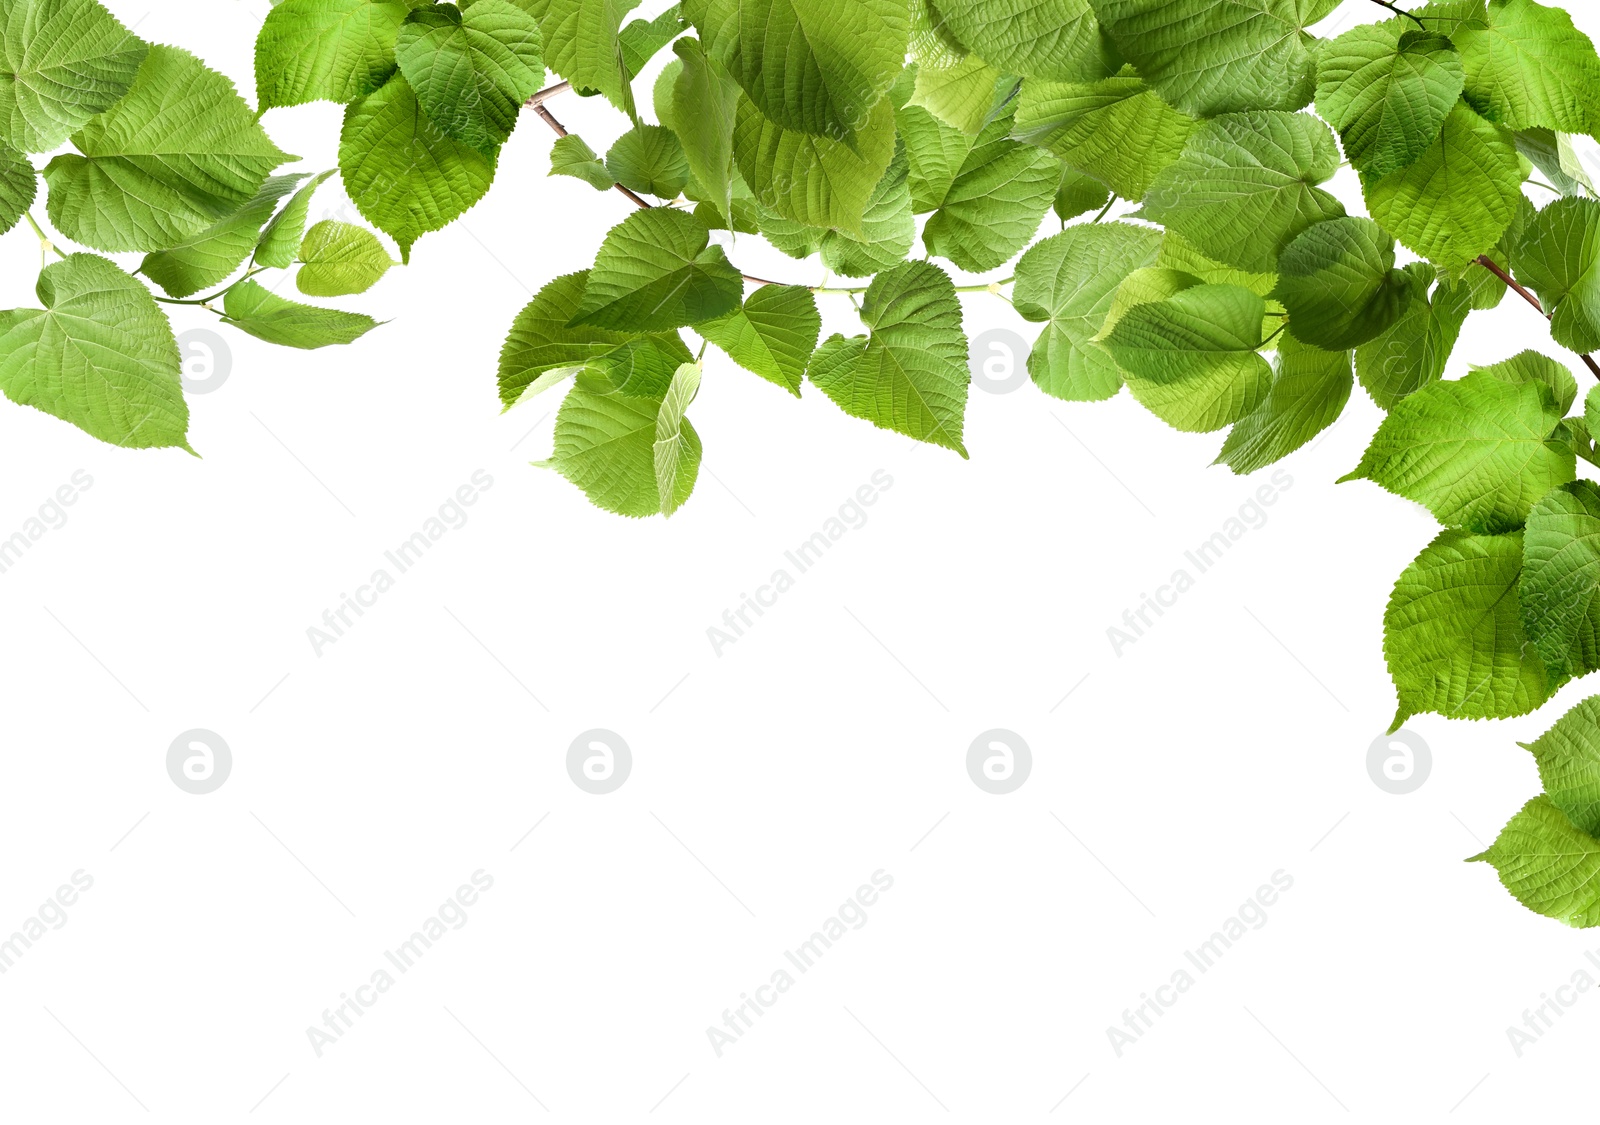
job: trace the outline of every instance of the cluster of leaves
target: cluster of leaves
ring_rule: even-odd
[[[178,342],[160,303],[206,308],[231,326],[272,343],[305,349],[353,341],[378,324],[368,316],[306,304],[280,296],[256,275],[295,267],[299,292],[320,298],[364,292],[394,264],[375,233],[360,226],[326,219],[306,229],[313,194],[333,173],[277,172],[298,159],[279,150],[229,80],[180,48],[148,44],[131,33],[95,0],[0,0],[0,234],[26,219],[39,235],[46,260],[35,289],[41,307],[0,311],[0,392],[74,424],[103,441],[124,447],[189,447]],[[60,251],[31,213],[41,175],[46,183],[48,220],[62,239],[88,249],[70,254]],[[124,269],[111,254],[143,255],[136,267]],[[29,154],[47,154],[71,145],[37,170]]]

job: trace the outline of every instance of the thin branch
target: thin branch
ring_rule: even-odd
[[[570,132],[550,112],[540,101],[531,100],[530,104],[536,114],[542,118],[560,137],[567,137]],[[653,209],[653,205],[621,184],[613,184],[614,188],[633,202],[641,209]],[[560,87],[552,87],[541,94],[552,94],[560,91]],[[535,100],[541,97],[536,93]]]
[[[1487,255],[1482,255],[1477,259],[1477,263],[1491,272],[1521,297],[1532,307],[1547,319],[1551,319],[1551,315],[1546,311],[1538,298],[1518,282]],[[1581,353],[1580,357],[1590,372],[1600,379],[1600,366],[1591,355]]]
[[[526,108],[532,108],[541,104],[547,99],[571,90],[571,82],[563,81],[537,92],[529,98],[525,104]]]
[[[1417,24],[1418,27],[1426,30],[1426,26],[1421,19],[1412,13],[1400,8],[1390,0],[1373,0],[1373,2],[1391,11],[1398,15],[1407,17]]]

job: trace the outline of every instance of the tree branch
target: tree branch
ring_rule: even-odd
[[[1487,255],[1483,255],[1478,258],[1477,263],[1487,269],[1505,283],[1509,288],[1520,296],[1532,307],[1547,319],[1551,319],[1538,298],[1518,282]],[[1581,353],[1580,357],[1590,372],[1600,379],[1600,366],[1591,355]]]

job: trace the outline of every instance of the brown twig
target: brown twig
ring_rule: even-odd
[[[1525,300],[1532,307],[1547,319],[1551,319],[1551,315],[1546,311],[1538,298],[1518,282],[1487,255],[1482,255],[1477,259],[1478,264],[1487,269]],[[1580,357],[1590,372],[1600,379],[1600,366],[1591,355],[1581,353]]]
[[[569,84],[563,83],[557,87],[551,87],[535,95],[528,104],[561,138],[570,135],[568,131],[542,103],[542,98],[571,88]],[[620,184],[613,184],[614,188],[633,202],[641,209],[653,209],[653,205],[634,192]]]

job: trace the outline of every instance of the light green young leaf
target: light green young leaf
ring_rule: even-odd
[[[908,180],[908,163],[902,151],[897,153],[863,213],[860,238],[847,231],[812,231],[808,236],[787,228],[787,220],[762,218],[762,232],[781,249],[791,250],[814,236],[826,269],[843,277],[867,277],[897,265],[905,259],[916,239],[916,227]],[[778,244],[780,239],[787,241],[787,246]]]
[[[590,274],[582,304],[570,323],[637,332],[663,331],[720,317],[738,307],[743,297],[743,280],[720,246],[711,246],[706,225],[684,212],[663,208],[638,211],[608,233]]]
[[[151,47],[128,94],[104,113],[90,119],[71,139],[81,154],[57,155],[44,170],[49,189],[48,210],[52,223],[66,238],[106,251],[148,251],[173,247],[249,202],[274,168],[294,159],[274,145],[229,80],[178,47]]]
[[[1327,351],[1303,344],[1286,332],[1278,338],[1276,370],[1270,391],[1260,405],[1234,425],[1215,463],[1228,465],[1236,474],[1246,475],[1272,464],[1295,452],[1333,424],[1342,412],[1353,388],[1350,351]]]
[[[93,116],[107,109],[127,93],[149,48],[95,0],[0,0],[0,142],[27,154],[52,151]]]
[[[1502,718],[1525,714],[1539,707],[1555,689],[1524,631],[1517,587],[1523,559],[1522,532],[1490,536],[1452,529],[1444,531],[1406,568],[1395,585],[1385,613],[1384,653],[1400,699],[1391,732],[1416,713],[1432,712],[1456,719]]]
[[[35,169],[25,157],[0,141],[0,235],[10,230],[31,207],[36,195],[37,187]]]
[[[1574,147],[1570,135],[1540,128],[1517,131],[1513,136],[1518,152],[1533,164],[1550,185],[1566,196],[1596,196],[1596,188]]]
[[[1013,296],[1018,312],[1029,320],[1046,324],[1027,362],[1033,381],[1047,394],[1069,401],[1096,401],[1114,397],[1122,386],[1122,376],[1108,353],[1089,342],[1101,329],[1119,286],[1134,271],[1154,265],[1161,243],[1160,232],[1130,224],[1115,222],[1075,226],[1034,246],[1019,260]]]
[[[1137,304],[1127,310],[1102,342],[1120,368],[1133,395],[1144,406],[1174,428],[1189,432],[1213,432],[1243,418],[1260,406],[1272,386],[1272,370],[1260,353],[1265,302],[1259,295],[1238,286],[1203,284],[1189,287],[1164,300]]]
[[[1440,283],[1430,301],[1425,292],[1433,272],[1425,263],[1414,263],[1405,270],[1416,280],[1416,289],[1399,320],[1379,336],[1359,346],[1356,351],[1356,371],[1362,385],[1380,408],[1390,410],[1401,400],[1441,378],[1471,308],[1472,292],[1466,285]]]
[[[707,51],[722,64],[764,116],[787,131],[828,137],[846,144],[869,120],[875,107],[903,69],[909,40],[910,16],[906,0],[685,0],[684,11],[700,33]]]
[[[264,109],[323,100],[346,103],[378,90],[396,69],[395,49],[398,33],[412,7],[404,0],[280,0],[269,13],[256,41],[255,66],[258,104]]]
[[[679,366],[693,359],[677,333],[643,334],[587,326],[568,327],[581,305],[590,274],[586,271],[555,278],[518,315],[500,354],[499,387],[502,403],[509,408],[522,398],[529,387],[549,372],[580,369],[602,388],[620,388],[627,392],[661,395]]]
[[[1513,220],[1522,194],[1523,168],[1511,135],[1474,113],[1464,102],[1459,102],[1446,118],[1439,136],[1412,165],[1383,177],[1363,176],[1363,190],[1371,215],[1407,247],[1443,269],[1457,269],[1492,249]]]
[[[1409,166],[1431,146],[1463,90],[1462,61],[1450,40],[1430,31],[1415,30],[1415,25],[1398,19],[1357,27],[1321,46],[1318,63],[1317,112],[1338,131],[1352,165],[1371,176],[1383,176]]]
[[[991,119],[1000,106],[1014,90],[1015,80],[987,64],[977,55],[963,57],[947,66],[938,66],[925,61],[917,70],[911,104],[926,109],[942,122],[975,137]]]
[[[698,467],[689,457],[689,438],[692,433],[685,416],[701,385],[702,370],[699,363],[689,363],[679,367],[664,397],[657,417],[654,447],[654,467],[661,513],[669,518],[679,509],[687,496],[687,491],[682,488],[685,473],[692,478]]]
[[[1522,527],[1533,504],[1549,490],[1574,478],[1575,460],[1571,446],[1555,435],[1562,416],[1547,386],[1541,383],[1514,384],[1478,370],[1457,381],[1435,382],[1396,404],[1379,428],[1358,467],[1342,480],[1369,479],[1387,490],[1426,506],[1443,524],[1492,535]]]
[[[302,240],[311,202],[316,190],[334,174],[334,170],[327,170],[312,177],[264,227],[253,258],[258,265],[276,268],[287,268],[292,264]]]
[[[1560,199],[1544,208],[1529,224],[1513,255],[1517,279],[1536,292],[1551,319],[1551,335],[1562,345],[1583,354],[1600,348],[1600,202],[1584,199]]]
[[[962,311],[953,283],[940,268],[925,262],[908,262],[878,275],[865,294],[861,317],[871,331],[870,337],[831,336],[812,356],[809,379],[848,414],[902,434],[967,455],[961,439],[970,380],[967,339],[962,328]]]
[[[1506,360],[1475,369],[1514,385],[1529,383],[1543,384],[1549,388],[1560,414],[1565,415],[1576,399],[1577,383],[1569,368],[1535,351],[1526,350]]]
[[[444,228],[474,205],[488,191],[495,171],[493,158],[444,135],[427,121],[405,76],[397,73],[379,90],[348,107],[340,137],[339,164],[347,192],[364,218],[398,242],[404,262],[409,260],[410,249],[423,234]]]
[[[1221,262],[1248,271],[1271,272],[1286,245],[1313,224],[1344,216],[1344,208],[1334,196],[1314,186],[1333,177],[1340,163],[1338,147],[1328,127],[1309,114],[1261,111],[1226,115],[1205,123],[1190,137],[1179,159],[1156,176],[1145,198],[1144,215],[1176,231],[1202,251]]]
[[[896,111],[896,124],[908,159],[909,185],[915,214],[923,214],[936,210],[949,193],[951,186],[972,148],[975,138],[944,122],[919,105],[908,105]]]
[[[1524,567],[1520,583],[1524,628],[1552,678],[1576,677],[1600,669],[1600,490],[1592,481],[1577,480],[1552,489],[1535,504],[1528,515]]]
[[[372,287],[395,264],[378,238],[364,227],[325,219],[307,232],[299,252],[299,260],[303,263],[296,276],[297,289],[306,296],[333,297],[363,293]]]
[[[154,281],[172,298],[187,298],[226,279],[245,261],[258,241],[263,225],[272,215],[279,200],[292,191],[305,175],[270,176],[255,196],[239,210],[173,247],[146,255],[139,271]]]
[[[476,0],[464,9],[439,4],[413,12],[397,35],[396,60],[429,120],[450,138],[493,155],[514,130],[523,103],[540,89],[544,76],[543,45],[539,25],[531,14],[506,0]]]
[[[1531,744],[1521,744],[1535,756],[1546,798],[1564,814],[1576,829],[1592,836],[1600,832],[1600,697],[1592,696],[1575,705],[1546,732]]]
[[[1340,0],[1251,0],[1247,2],[1217,2],[1213,0],[1096,0],[1096,10],[1121,52],[1173,107],[1201,117],[1252,109],[1298,110],[1312,98],[1315,67],[1305,29],[1330,14]]]
[[[1526,908],[1579,929],[1600,924],[1600,840],[1575,827],[1564,813],[1546,796],[1534,798],[1506,825],[1489,849],[1471,859],[1491,863],[1507,890]]]
[[[1061,184],[1061,163],[1035,146],[1020,143],[1009,138],[1012,123],[1009,117],[998,120],[983,131],[958,168],[951,183],[923,231],[923,242],[930,254],[946,258],[962,269],[976,274],[996,269],[1020,253],[1034,237]]]
[[[1600,62],[1590,38],[1575,28],[1567,10],[1526,0],[1491,0],[1486,26],[1464,28],[1452,36],[1461,52],[1466,74],[1466,98],[1480,114],[1511,129],[1546,128],[1572,133],[1600,133]]]
[[[189,447],[186,437],[188,411],[182,395],[179,351],[168,322],[145,287],[106,258],[79,252],[44,268],[35,289],[43,308],[0,311],[0,388],[11,401],[33,407],[75,425],[102,441],[127,448]]]
[[[1100,331],[1089,340],[1091,344],[1101,345],[1107,340],[1125,315],[1136,306],[1162,301],[1203,283],[1201,278],[1181,270],[1159,266],[1137,269],[1130,273],[1116,289]]]
[[[630,77],[637,77],[655,56],[666,46],[683,33],[686,27],[681,4],[674,4],[653,19],[634,19],[620,30],[618,38],[624,66]]]
[[[569,81],[581,91],[599,91],[613,104],[633,116],[633,100],[625,76],[625,65],[619,35],[624,17],[639,5],[639,0],[524,0],[524,4],[538,19],[543,39],[545,66]]]
[[[1304,342],[1330,350],[1345,350],[1376,338],[1400,319],[1416,289],[1415,282],[1395,267],[1394,241],[1378,224],[1366,218],[1348,217],[1317,224],[1298,236],[1279,258],[1279,276],[1273,295],[1285,305],[1294,334]]]
[[[224,321],[255,337],[274,344],[302,349],[314,349],[337,344],[349,344],[380,324],[369,316],[306,305],[279,297],[254,280],[246,280],[230,289],[224,297]]]
[[[620,137],[609,151],[606,158],[606,169],[614,180],[633,191],[651,195],[667,200],[677,199],[690,179],[690,167],[679,139],[670,128],[656,125],[638,125]]]
[[[612,393],[601,394],[578,386],[569,392],[557,416],[553,457],[535,465],[552,468],[582,490],[597,508],[627,517],[642,518],[663,513],[664,505],[656,474],[655,447],[663,400]],[[675,491],[669,496],[674,510],[688,499],[694,487],[702,455],[701,439],[686,418],[681,423]]]
[[[783,217],[813,227],[841,229],[862,236],[864,214],[895,153],[894,106],[886,99],[881,99],[866,122],[854,133],[854,149],[842,141],[788,130],[767,119],[748,99],[740,99],[733,148],[740,172],[761,205]]]
[[[1199,123],[1167,105],[1130,67],[1115,76],[1090,84],[1067,84],[1031,79],[1024,82],[1016,114],[1015,137],[1044,148],[1061,158],[1069,167],[1101,180],[1122,198],[1141,199],[1159,172],[1176,160]]]
[[[731,223],[734,191],[733,139],[739,100],[739,85],[706,55],[698,40],[682,39],[673,47],[682,68],[672,85],[671,113],[660,120],[674,131],[682,143],[691,173],[724,219]],[[677,112],[678,105],[686,107],[685,112]]]
[[[1087,0],[938,0],[937,11],[954,37],[995,67],[1017,76],[1073,81],[1091,80],[1105,76],[1098,22]]]
[[[740,309],[721,318],[695,325],[695,331],[728,354],[737,364],[800,397],[800,387],[811,356],[819,341],[822,322],[813,294],[802,287],[768,285],[755,290]]]
[[[599,191],[609,191],[615,184],[615,180],[604,164],[587,143],[574,133],[556,139],[551,151],[551,175],[567,175],[582,180]]]

